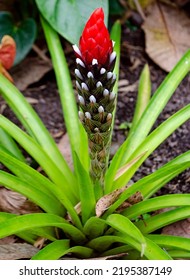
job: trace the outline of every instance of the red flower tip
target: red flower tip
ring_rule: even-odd
[[[110,39],[109,33],[104,23],[104,13],[102,8],[97,8],[91,15],[85,26],[81,38],[80,36],[79,47],[81,54],[81,58],[78,52],[77,55],[78,56],[88,65],[92,64],[93,59],[97,60],[99,64],[103,65],[108,61],[109,57],[113,50],[112,42]]]

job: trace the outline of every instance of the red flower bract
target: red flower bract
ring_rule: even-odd
[[[7,35],[3,36],[3,37],[1,41],[0,48],[0,62],[4,68],[8,70],[9,69],[12,67],[16,54],[16,44],[14,40],[11,36]]]
[[[110,39],[109,33],[104,23],[104,13],[102,8],[97,8],[92,14],[86,24],[81,37],[80,36],[79,48],[81,53],[82,59],[87,65],[91,64],[93,59],[95,59],[99,62],[97,63],[103,65],[107,62],[109,57],[113,50],[112,42]]]

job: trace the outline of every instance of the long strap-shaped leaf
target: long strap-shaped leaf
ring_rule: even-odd
[[[80,157],[85,168],[88,168],[89,162],[88,148],[88,144],[87,137],[85,137],[86,134],[79,121],[78,114],[74,92],[72,83],[68,67],[61,43],[58,35],[56,32],[49,24],[45,19],[41,17],[41,21],[42,25],[45,35],[48,46],[50,52],[55,73],[60,96],[63,110],[65,123],[69,137],[71,148],[73,155],[73,161],[75,165],[74,156],[74,151]]]
[[[13,139],[14,138],[11,138],[9,134],[4,131],[3,129],[0,129],[0,145],[4,146],[4,147],[12,153],[15,157],[24,162],[25,162],[25,159],[21,151]]]
[[[1,238],[14,234],[16,234],[23,231],[35,229],[36,228],[47,227],[51,226],[52,227],[57,227],[63,230],[64,233],[69,235],[73,241],[74,241],[78,244],[82,243],[85,241],[85,237],[83,233],[78,229],[62,218],[56,215],[52,214],[41,213],[38,213],[34,214],[28,214],[11,218],[0,223],[0,238]]]
[[[50,134],[47,130],[39,117],[32,107],[27,101],[24,97],[15,86],[8,81],[3,75],[0,75],[0,92],[3,97],[18,118],[26,129],[30,134],[40,145],[44,150],[52,159],[52,160],[57,166],[67,177],[72,178],[72,173],[54,141]]]
[[[73,206],[78,202],[76,198],[75,187],[77,187],[71,183],[73,182],[68,182],[66,178],[39,145],[37,142],[28,135],[7,119],[0,115],[0,126],[4,129],[38,162],[42,167],[55,184],[54,192],[56,196],[68,211],[71,217],[74,224],[79,228],[81,228],[81,223],[79,218]]]
[[[45,211],[51,213],[59,215],[63,215],[64,214],[63,209],[61,203],[54,198],[50,196],[43,191],[42,191],[35,186],[30,183],[23,180],[22,179],[3,171],[0,171],[0,184],[12,190],[20,193],[32,201],[39,206]]]
[[[185,207],[180,207],[176,209],[165,212],[151,217],[146,219],[146,226],[144,222],[145,221],[139,221],[134,224],[139,228],[142,233],[150,233],[169,224],[171,224],[177,221],[182,220],[186,218],[189,218],[190,214],[190,206],[183,206]]]
[[[126,200],[132,195],[138,191],[142,191],[142,195],[144,196],[148,196],[147,193],[149,194],[153,194],[173,178],[182,172],[187,168],[190,167],[190,162],[188,157],[187,159],[187,155],[186,153],[182,155],[181,154],[180,158],[182,161],[179,160],[179,164],[178,161],[178,157],[173,160],[170,164],[165,165],[150,175],[147,176],[138,181],[124,191],[120,196],[117,201],[110,206],[103,216],[104,218],[108,216],[112,213]],[[182,159],[183,157],[184,161]],[[148,191],[145,190],[148,189]],[[190,151],[189,154],[190,156]]]
[[[31,258],[33,260],[56,260],[62,256],[63,256],[65,252],[69,249],[69,243],[70,243],[68,239],[65,239],[61,240],[57,240],[49,244],[42,249]]]
[[[89,247],[101,252],[104,252],[100,255],[103,256],[107,256],[116,254],[121,253],[127,253],[131,251],[134,247],[137,251],[141,252],[141,244],[135,240],[131,237],[120,232],[119,232],[115,235],[110,235],[98,237],[92,240],[87,244]],[[144,255],[147,259],[152,260],[171,260],[171,257],[163,250],[156,244],[152,241],[145,237],[146,245],[145,249],[144,250]],[[119,247],[114,248],[114,243],[129,244],[122,247],[125,247],[120,249],[119,248]],[[107,249],[112,246],[113,244],[113,249]]]
[[[84,168],[80,160],[77,155],[76,153],[75,155],[76,171],[76,175],[79,187],[80,200],[81,212],[83,224],[87,221],[90,217],[95,215],[95,206],[96,202],[95,198],[94,187],[91,180],[90,175]]]
[[[38,162],[48,175],[63,191],[67,191],[67,196],[71,198],[71,202],[73,199],[73,195],[74,197],[75,193],[64,174],[61,172],[57,165],[52,160],[45,152],[36,141],[20,129],[10,121],[8,119],[1,115],[0,118],[0,127],[1,127],[15,139],[33,158]],[[73,188],[76,186],[74,185],[73,184]],[[73,183],[73,179],[72,181],[70,183]]]
[[[41,205],[41,200],[43,201],[46,196],[52,199],[52,210],[55,207],[63,217],[65,215],[65,211],[64,206],[70,215],[73,222],[81,228],[80,220],[71,202],[65,193],[62,189],[47,178],[26,164],[18,160],[10,155],[0,146],[0,161],[8,168],[25,182],[26,187],[30,188],[34,192],[40,192],[41,194],[35,204]],[[9,184],[9,188],[13,189],[16,191],[20,192],[20,188],[16,189],[17,186]],[[31,199],[30,194],[30,190],[29,192],[26,188],[26,192],[22,194]],[[41,207],[45,210],[46,208]]]
[[[54,198],[55,198],[55,193],[54,191],[56,187],[56,185],[45,176],[40,173],[36,170],[31,167],[27,164],[19,160],[10,154],[5,148],[0,145],[0,162],[5,166],[13,173],[24,180],[42,191],[43,191],[50,196]]]
[[[190,252],[190,239],[188,238],[183,237],[179,236],[167,235],[150,234],[146,236],[148,238],[160,246],[167,247],[167,248],[180,249],[185,250]]]
[[[54,228],[51,227],[41,228],[40,227],[38,228],[31,229],[17,233],[16,235],[22,239],[27,241],[28,242],[32,244],[34,244],[35,240],[40,236],[42,236],[47,239],[53,241],[57,240]],[[12,218],[18,216],[15,214],[3,212],[0,212],[0,224],[5,221]]]
[[[143,256],[146,245],[146,242],[144,237],[134,224],[128,219],[125,217],[119,214],[112,214],[106,219],[106,223],[115,229],[122,233],[123,233],[131,238],[131,245],[135,247],[135,245],[137,241],[141,248],[140,251]],[[133,240],[136,241],[134,244],[133,245]]]
[[[166,195],[157,197],[147,200],[140,202],[128,208],[122,212],[122,215],[126,216],[130,219],[133,219],[145,213],[146,213],[160,209],[178,206],[186,206],[190,205],[190,194],[175,194],[171,195]]]
[[[69,240],[58,240],[51,243],[41,250],[36,254],[32,257],[32,260],[56,260],[65,255],[73,253],[81,257],[82,258],[89,258],[91,255],[93,251],[92,249],[82,246],[76,246],[69,248]]]
[[[89,218],[85,225],[84,226],[83,230],[86,236],[90,238],[91,239],[93,239],[101,235],[103,235],[106,225],[105,221],[95,216],[90,218]]]
[[[129,138],[124,142],[115,155],[113,159],[106,175],[106,187],[109,191],[114,178],[117,171],[119,167],[127,162],[129,158],[132,154],[143,141],[150,131],[157,118],[165,106],[179,84],[188,73],[190,70],[190,49],[181,59],[171,72],[168,75],[163,82],[159,87],[151,99],[148,105],[141,118],[134,129]]]
[[[144,152],[147,151],[147,153],[142,157],[140,161],[133,166],[115,182],[113,188],[116,189],[126,185],[126,184],[131,178],[138,168],[144,161],[159,145],[181,125],[190,118],[190,105],[187,105],[172,116],[164,122],[149,135],[134,152],[128,160],[132,160],[132,159],[136,158]]]

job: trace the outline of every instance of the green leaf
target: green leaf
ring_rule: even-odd
[[[121,15],[125,10],[123,6],[122,6],[118,0],[114,1],[110,0],[109,3],[109,14],[112,15]]]
[[[168,75],[156,91],[150,101],[140,120],[139,121],[130,137],[123,143],[116,153],[113,159],[106,175],[106,183],[109,187],[113,182],[113,180],[118,169],[120,167],[127,162],[135,150],[136,150],[146,137],[150,131],[157,118],[164,108],[170,98],[175,91],[179,84],[188,73],[190,70],[190,49],[181,59],[171,72]]]
[[[80,160],[77,155],[75,155],[76,171],[76,175],[79,187],[80,200],[81,204],[81,208],[82,220],[84,224],[90,217],[92,217],[95,213],[95,205],[96,203],[94,191],[94,187],[91,180],[89,173],[88,174],[82,165]]]
[[[17,160],[18,159],[14,158],[10,155],[0,146],[0,161],[15,174],[25,180],[26,184],[28,183],[28,185],[32,185],[34,189],[39,190],[50,197],[51,197],[54,202],[52,202],[52,206],[55,205],[60,214],[64,215],[65,211],[64,212],[63,206],[65,207],[70,215],[73,222],[74,223],[80,228],[81,224],[78,216],[71,202],[68,198],[64,191],[60,187],[60,186],[53,183],[47,178],[36,171],[26,164]],[[40,201],[40,197],[39,199],[36,203],[39,205]],[[14,185],[9,187],[11,188],[15,186]],[[28,198],[27,192],[25,194]],[[31,142],[30,144],[30,149],[31,147]],[[42,198],[43,200],[43,196],[42,194]]]
[[[37,237],[42,236],[52,241],[56,240],[55,235],[54,229],[52,227],[40,228],[41,227],[33,229],[32,229],[20,232],[16,234],[16,235],[22,239],[27,241],[28,242],[32,244],[34,244],[34,243],[37,238]],[[17,216],[16,214],[1,212],[0,213],[0,223]],[[8,234],[7,235],[8,237]]]
[[[38,213],[34,214],[26,214],[21,216],[17,216],[10,219],[4,221],[0,223],[0,238],[2,238],[10,235],[19,233],[23,231],[30,230],[37,228],[46,227],[57,227],[63,230],[64,233],[69,235],[72,240],[79,244],[83,243],[85,241],[85,237],[83,233],[78,229],[62,218],[56,215],[52,214],[41,213]]]
[[[5,35],[9,35],[13,37],[16,42],[16,57],[14,63],[15,65],[19,63],[28,53],[31,49],[36,37],[37,29],[36,23],[35,23],[34,19],[30,18],[28,18],[18,23],[14,23],[11,13],[7,12],[0,12],[0,40]]]
[[[30,183],[23,180],[22,179],[10,174],[3,171],[0,171],[0,184],[12,190],[20,193],[28,198],[36,204],[40,206],[44,211],[55,214],[62,215],[63,213],[62,207],[60,203],[54,198],[37,188]]]
[[[190,258],[190,252],[183,250],[168,250],[168,254],[174,259],[180,260],[181,259],[185,259],[189,260]]]
[[[140,253],[141,251],[141,256],[142,254],[143,256],[146,245],[146,242],[144,237],[140,231],[137,228],[130,220],[119,214],[112,214],[106,219],[106,223],[123,234],[127,237],[129,236],[131,239],[131,246],[134,246],[133,241],[134,240],[140,244],[141,248]]]
[[[0,115],[0,127],[1,127],[8,133],[27,151],[39,164],[43,169],[56,185],[57,186],[56,191],[64,201],[64,197],[68,197],[70,199],[71,203],[77,203],[76,196],[74,189],[75,185],[72,184],[72,180],[70,183],[58,167],[46,153],[39,145],[35,140],[28,135],[18,127],[10,121],[4,117],[5,116]]]
[[[189,218],[190,214],[190,206],[183,206],[185,207],[180,207],[176,209],[172,210],[159,214],[156,215],[146,219],[146,226],[144,222],[145,221],[139,221],[134,224],[140,229],[140,230],[143,234],[148,233],[154,232],[154,231],[167,225],[186,218]]]
[[[49,244],[42,249],[31,258],[33,260],[56,260],[58,259],[66,253],[69,248],[69,240],[65,239],[63,240],[57,240]]]
[[[183,171],[190,166],[190,162],[187,153],[185,153],[171,161],[170,164],[167,164],[162,167],[153,173],[141,179],[125,190],[120,196],[117,201],[110,206],[103,216],[104,218],[111,214],[112,213],[126,200],[132,195],[139,191],[141,192],[142,196],[147,198],[148,197],[157,191],[168,182]],[[190,152],[188,152],[189,156]]]
[[[38,188],[42,191],[55,198],[55,195],[54,190],[56,187],[48,178],[40,173],[36,170],[31,167],[27,164],[19,160],[11,155],[5,148],[0,145],[0,162],[4,165],[13,173],[19,177],[23,179]]]
[[[161,246],[167,249],[179,249],[187,251],[190,251],[190,239],[188,238],[178,236],[168,235],[150,234],[146,236],[148,237],[148,238],[160,246]]]
[[[122,215],[126,216],[130,219],[133,219],[145,213],[151,212],[156,210],[165,208],[181,206],[188,206],[190,203],[190,194],[169,194],[171,195],[166,195],[153,198],[143,201],[133,205],[122,212]]]
[[[159,190],[161,186],[170,181],[172,179],[186,169],[190,167],[190,151],[188,151],[178,156],[164,165],[152,174],[147,176],[142,179],[140,183],[142,187],[141,186],[141,191],[144,197],[144,198],[148,198],[158,190]],[[154,179],[159,180],[159,176],[160,178],[161,184],[154,184],[153,179],[154,176]],[[148,182],[149,178],[151,181]]]
[[[133,119],[131,129],[130,127],[129,136],[133,131],[135,126],[141,117],[149,102],[151,94],[151,86],[150,73],[149,68],[147,63],[144,67],[140,76],[139,83],[137,99],[135,111]]]
[[[11,152],[15,157],[24,162],[25,162],[25,160],[24,156],[23,156],[21,151],[18,147],[14,140],[9,135],[9,134],[4,131],[5,130],[0,129],[0,145],[4,146],[7,150]]]
[[[114,71],[113,71],[116,75],[116,80],[115,84],[113,88],[113,91],[116,95],[117,97],[118,91],[119,71],[120,65],[120,57],[121,39],[121,23],[118,21],[117,21],[113,24],[110,35],[111,39],[115,42],[114,49],[114,50],[116,53],[116,61],[114,69]],[[115,116],[116,112],[116,106],[117,108],[116,104],[112,114],[113,115],[112,120],[111,130],[110,135],[110,144],[111,142],[113,132]],[[107,159],[109,159],[109,155],[107,155]],[[117,98],[116,101],[117,103]],[[105,178],[106,180],[106,177]]]
[[[0,75],[0,92],[3,97],[18,118],[26,129],[28,133],[32,136],[35,141],[40,144],[46,154],[50,157],[54,164],[60,171],[68,181],[74,186],[76,185],[75,178],[68,165],[64,159],[55,142],[43,123],[42,121],[32,107],[27,101],[18,89],[11,83],[2,75]],[[14,138],[16,137],[11,137]]]
[[[84,232],[86,236],[90,239],[93,239],[103,234],[103,233],[105,229],[105,225],[106,227],[105,221],[97,217],[91,217],[91,219],[90,217],[84,226]]]
[[[37,254],[32,257],[32,260],[56,260],[65,255],[74,253],[74,255],[77,255],[82,258],[89,258],[91,255],[93,251],[92,249],[81,246],[76,246],[69,248],[69,241],[67,240],[58,240],[48,245],[37,253]]]
[[[141,143],[128,160],[129,161],[130,161],[135,158],[142,154],[144,151],[148,151],[147,152],[143,158],[135,165],[130,168],[127,173],[122,176],[116,181],[114,183],[113,189],[116,189],[121,187],[125,185],[131,178],[134,174],[138,168],[148,156],[149,155],[170,135],[180,126],[186,121],[190,118],[190,105],[187,105],[169,118],[159,126],[150,134],[147,136],[145,140]]]
[[[74,157],[74,153],[77,153],[81,160],[84,167],[87,169],[89,168],[88,140],[87,139],[86,133],[79,120],[78,113],[75,96],[71,79],[68,66],[58,34],[51,27],[42,17],[42,24],[46,38],[46,39],[51,56],[57,81],[57,83],[61,100],[64,117],[65,122],[70,142],[74,165],[75,164]]]
[[[111,245],[117,242],[122,242],[121,239],[122,241],[121,237],[116,236],[112,235],[105,235],[103,236],[97,237],[93,239],[87,243],[87,246],[94,249],[99,252],[103,252],[108,249]]]
[[[72,44],[78,44],[82,31],[86,22],[91,14],[96,8],[101,7],[104,9],[105,15],[105,22],[107,22],[108,14],[108,0],[99,0],[93,1],[85,0],[81,1],[73,0],[72,1],[68,0],[58,0],[54,1],[50,0],[36,0],[36,3],[39,9],[43,16],[55,30],[59,33]]]
[[[87,244],[89,247],[94,249],[100,252],[104,252],[100,255],[103,256],[107,256],[116,254],[124,252],[126,253],[130,252],[134,248],[140,252],[142,248],[140,243],[131,237],[127,235],[127,236],[123,233],[120,232],[116,234],[118,235],[113,235],[103,236],[96,238],[92,240]],[[171,257],[155,243],[147,238],[145,236],[146,246],[144,249],[144,256],[149,259],[152,260],[171,260]],[[114,243],[118,244],[119,243],[129,244],[124,246],[124,250],[121,251],[118,245],[114,247]],[[107,249],[112,246],[113,248],[108,250]]]

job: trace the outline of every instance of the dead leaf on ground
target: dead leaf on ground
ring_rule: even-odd
[[[26,243],[13,243],[15,244],[10,244],[0,245],[0,260],[12,260],[25,259],[29,259],[40,250],[31,245]]]
[[[0,239],[0,245],[11,244],[16,242],[18,238],[14,235],[10,235],[12,236],[8,236]]]
[[[120,253],[112,255],[101,257],[87,259],[90,260],[112,260],[119,259],[120,258],[128,255],[128,253]]]
[[[145,21],[142,27],[144,29],[146,40],[146,51],[153,61],[159,65],[163,69],[168,72],[172,70],[172,69],[182,56],[190,47],[190,20],[184,12],[178,8],[171,7],[158,2],[157,2],[147,8],[147,16]]]
[[[30,201],[25,197],[18,193],[11,190],[9,190],[3,187],[0,187],[0,211],[5,212],[17,214],[25,214],[30,213],[41,212],[41,210],[35,204]]]
[[[130,85],[119,87],[118,93],[125,94],[129,92],[133,92],[137,90],[138,84],[136,81],[135,83],[134,83]]]
[[[15,86],[21,91],[25,90],[28,86],[34,83],[39,81],[44,75],[52,69],[52,65],[49,62],[42,60],[38,57],[27,57],[27,58],[23,60],[20,64],[16,66],[10,71],[14,81]]]
[[[183,237],[190,238],[190,218],[180,221],[174,223],[163,228],[162,233],[162,234],[169,235],[179,236]]]

